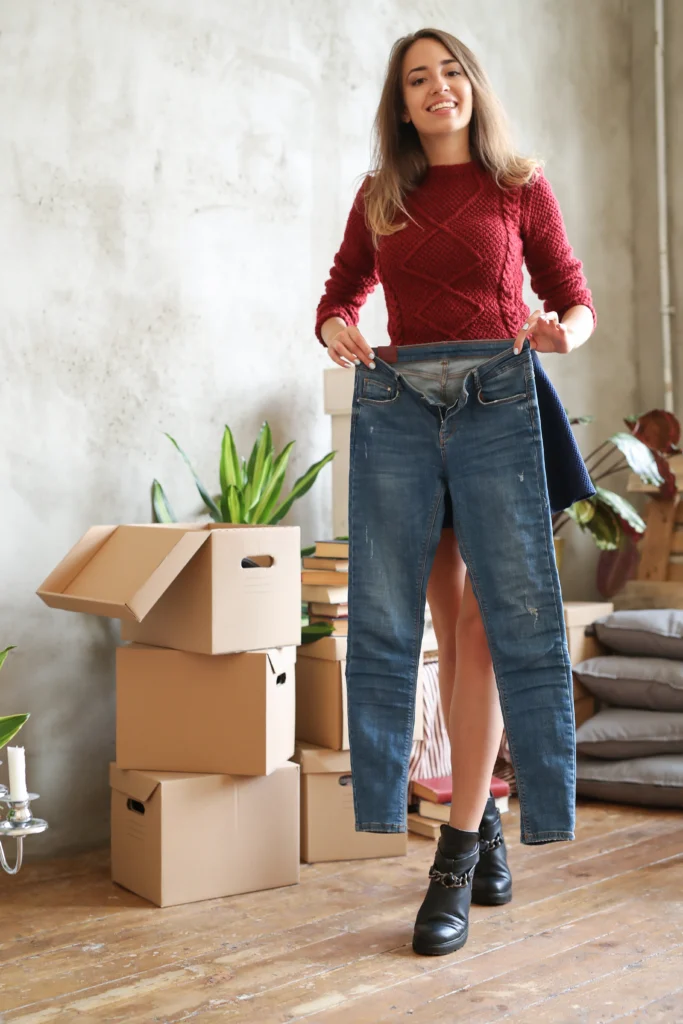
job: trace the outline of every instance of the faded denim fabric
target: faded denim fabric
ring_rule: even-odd
[[[446,488],[452,501],[454,528],[482,615],[494,667],[519,796],[521,843],[534,844],[574,839],[576,770],[572,678],[555,553],[532,351],[526,339],[520,355],[513,354],[513,339],[397,347],[390,364],[376,355],[376,369],[356,366],[352,409],[349,488],[349,612],[346,678],[356,831],[393,832],[406,831],[408,769],[414,721],[416,680],[425,610],[426,588],[442,526]]]

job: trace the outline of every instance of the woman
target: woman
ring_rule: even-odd
[[[550,510],[594,493],[559,402],[534,352],[569,353],[590,338],[597,320],[580,261],[573,257],[558,204],[538,162],[515,154],[508,140],[504,116],[480,62],[466,46],[447,32],[427,28],[394,43],[375,123],[375,168],[359,188],[317,312],[316,335],[337,365],[356,368],[351,442],[349,641],[347,676],[356,829],[371,831],[404,831],[399,813],[406,789],[406,758],[414,711],[414,683],[424,611],[423,571],[439,652],[439,686],[452,749],[453,788],[449,824],[442,826],[428,889],[415,924],[413,950],[426,955],[449,953],[466,943],[470,901],[505,904],[512,894],[499,815],[488,787],[505,725],[521,794],[522,843],[572,839],[575,777],[571,677],[551,533]],[[375,351],[357,328],[360,307],[379,281],[384,287],[391,345]],[[545,310],[531,313],[522,300],[522,260]],[[544,660],[544,675],[532,675]]]

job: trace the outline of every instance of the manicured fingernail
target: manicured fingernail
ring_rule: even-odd
[[[513,351],[514,351],[514,354],[519,354],[519,348],[515,347]]]
[[[369,364],[369,368],[371,369],[375,369],[375,362],[373,361],[372,360]]]
[[[369,354],[370,359],[374,359],[374,353],[375,352],[371,351],[367,354]]]
[[[355,358],[357,359],[354,359],[354,365],[358,366],[359,364],[360,366],[361,361],[359,358]]]
[[[526,331],[529,327],[529,323],[528,322],[524,324],[522,329]]]

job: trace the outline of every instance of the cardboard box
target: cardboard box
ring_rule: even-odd
[[[199,653],[218,654],[296,645],[301,643],[300,527],[262,526],[211,523],[98,526],[91,528],[51,573],[36,593],[51,607],[122,619],[122,639]],[[241,565],[245,556],[260,562],[258,567],[248,568]]]
[[[311,657],[307,649],[323,642],[322,640],[298,649],[296,673],[296,739],[336,751],[349,750],[347,693],[346,686],[346,660],[335,661],[325,657]],[[416,690],[413,740],[423,739],[424,707],[424,690],[422,672],[418,671]]]
[[[350,369],[330,368],[323,371],[324,385],[324,411],[331,416],[331,447],[338,452],[332,463],[332,529],[335,536],[346,536],[348,532],[348,484],[350,460],[350,436],[352,403],[355,375]]]
[[[586,631],[597,618],[613,613],[613,604],[609,602],[564,601],[564,617],[571,664],[575,665],[584,660],[605,653],[605,649],[593,635],[586,635]],[[573,691],[576,727],[596,713],[595,699],[577,678],[573,675]]]
[[[110,781],[112,789],[111,822],[112,880],[161,907],[298,884],[300,867],[300,769],[297,763],[288,760],[270,775],[260,777],[127,771],[110,764]]]
[[[301,859],[310,863],[321,861],[341,860],[406,855],[408,844],[407,832],[382,834],[355,831],[353,797],[349,751],[330,750],[310,743],[298,742],[293,759],[301,765]]]
[[[204,655],[134,644],[116,649],[116,763],[120,769],[144,769],[158,771],[267,775],[292,756],[295,744],[295,647],[228,655]]]

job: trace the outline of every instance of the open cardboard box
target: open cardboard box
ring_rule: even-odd
[[[206,655],[135,644],[116,649],[116,763],[119,768],[183,772],[213,772],[243,775],[268,775],[292,756],[295,744],[295,647],[226,655]]]
[[[158,906],[168,906],[297,884],[300,876],[299,765],[288,760],[270,775],[257,777],[120,770],[115,764],[110,764],[112,880]]]
[[[212,523],[206,524],[150,524],[91,527],[36,591],[50,607],[121,619],[122,639],[204,654],[221,654],[301,644],[300,528],[296,527]],[[243,567],[242,560],[249,556],[259,567]]]
[[[301,859],[306,862],[327,861],[404,855],[407,851],[408,833],[382,833],[356,832],[349,751],[335,751],[305,742],[297,742],[293,760],[301,765]]]

